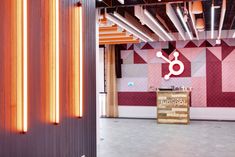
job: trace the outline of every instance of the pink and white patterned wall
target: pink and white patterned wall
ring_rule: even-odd
[[[122,68],[122,78],[118,79],[118,97],[119,105],[136,106],[156,106],[156,93],[148,91],[150,87],[154,88],[176,86],[192,87],[193,90],[191,94],[191,107],[235,107],[235,39],[225,39],[221,40],[221,44],[217,45],[215,40],[178,41],[170,42],[154,42],[135,44],[126,44],[126,50],[121,50],[121,57],[123,61]],[[179,59],[185,64],[185,71],[179,76],[174,76],[169,79],[171,80],[164,80],[163,76],[168,73],[168,63],[161,59],[156,57],[156,51],[163,51],[163,55],[173,61],[173,52],[177,50],[180,54]],[[135,84],[132,87],[127,85],[131,82]]]

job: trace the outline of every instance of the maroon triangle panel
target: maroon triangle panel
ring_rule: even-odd
[[[222,40],[221,42],[222,50],[222,60],[224,60],[235,48],[235,47],[230,46]]]
[[[194,42],[190,41],[185,45],[185,48],[191,48],[198,47]]]
[[[146,62],[140,55],[135,52],[134,53],[134,64],[146,64]]]
[[[199,47],[213,47],[206,39]]]
[[[148,43],[147,43],[141,48],[142,50],[147,49],[155,49]]]

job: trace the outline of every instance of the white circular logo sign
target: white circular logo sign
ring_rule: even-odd
[[[162,58],[164,60],[169,63],[169,73],[164,76],[164,79],[168,80],[169,79],[171,75],[173,75],[177,76],[183,73],[184,69],[184,65],[182,61],[178,60],[179,54],[178,52],[174,52],[174,54],[173,54],[175,58],[173,61],[171,61],[167,58],[164,56],[163,55],[161,51],[160,51],[156,53],[156,55],[158,58]],[[174,66],[178,65],[179,67],[180,68],[176,70],[175,71]]]

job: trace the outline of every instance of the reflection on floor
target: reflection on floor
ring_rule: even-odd
[[[235,157],[235,122],[218,122],[196,121],[192,121],[190,125],[175,125],[157,124],[155,120],[124,119],[100,119],[100,139],[98,143],[98,157]]]

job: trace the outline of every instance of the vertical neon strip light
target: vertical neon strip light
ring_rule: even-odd
[[[17,130],[24,133],[28,131],[28,77],[28,47],[28,40],[27,36],[28,36],[27,32],[28,28],[27,26],[28,22],[27,11],[27,0],[16,0],[16,40],[17,38],[16,45],[16,51],[17,55],[16,62],[17,66],[16,69],[16,73],[17,81],[16,79],[17,91],[17,99],[16,97],[17,103]]]
[[[80,30],[79,32],[80,36],[78,37],[80,37],[79,41],[80,39],[80,117],[84,116],[83,115],[83,41],[82,43],[83,39],[83,30],[82,15],[82,6],[79,7],[79,12],[80,18],[79,16],[80,23],[78,24],[80,24],[79,28]]]
[[[27,33],[27,0],[23,0],[23,76],[23,85],[24,83],[23,92],[24,97],[23,100],[23,132],[27,132],[28,126],[28,117],[27,113],[28,109],[28,92],[27,88],[28,88],[27,84],[28,82],[28,78],[27,80],[28,74],[27,67],[28,67],[27,63],[28,57],[27,58],[28,52],[28,45],[27,40],[28,42]]]
[[[75,116],[78,117],[78,118],[83,116],[83,44],[82,40],[83,42],[82,30],[83,32],[82,25],[82,7],[80,3],[79,2],[78,8],[77,6],[74,10],[74,14],[73,39],[73,50],[74,56],[73,54],[74,60],[74,94]]]
[[[16,62],[17,66],[16,68],[17,72],[16,77],[17,75],[17,84],[16,82],[17,88],[17,99],[16,97],[17,103],[17,130],[24,133],[28,131],[28,114],[27,116],[28,108],[28,93],[27,88],[28,88],[27,84],[28,82],[27,78],[28,74],[27,67],[27,55],[28,51],[27,46],[28,39],[27,38],[27,0],[16,0],[16,37],[17,41],[16,48],[17,57]]]
[[[55,76],[56,74],[55,83],[56,92],[55,95],[55,123],[58,124],[59,122],[59,111],[60,113],[59,104],[59,0],[55,0],[55,65],[56,63],[55,67],[56,69]]]
[[[22,15],[23,5],[21,0],[16,0],[16,13],[17,19],[16,17],[17,32],[16,36],[17,38],[16,43],[17,41],[17,62],[16,60],[17,68],[16,66],[17,70],[17,130],[21,132],[23,132],[24,131],[23,126],[23,58],[22,54],[23,48],[23,40],[22,42],[23,35],[23,31],[22,33],[23,28],[22,21],[23,17]]]
[[[55,124],[58,124],[60,120],[60,108],[59,103],[60,105],[59,98],[59,69],[59,42],[59,0],[51,0],[47,3],[49,3],[49,35],[48,33],[49,41],[49,61],[48,59],[49,65],[49,86],[50,86],[49,90],[50,96],[49,95],[50,111],[50,121]]]

